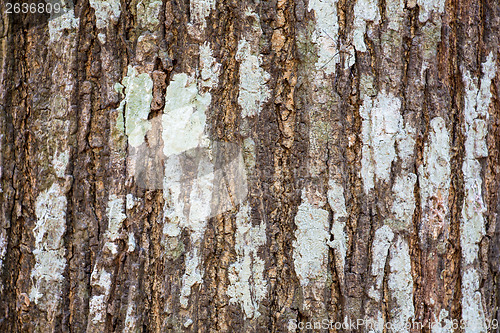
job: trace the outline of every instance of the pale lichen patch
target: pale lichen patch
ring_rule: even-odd
[[[232,264],[229,269],[229,276],[230,284],[227,291],[231,303],[238,303],[242,306],[246,318],[255,318],[259,316],[258,308],[267,291],[267,282],[264,278],[264,262],[258,255],[258,250],[266,241],[265,224],[262,223],[256,226],[253,226],[250,219],[250,207],[248,203],[241,207],[236,217],[235,249],[238,256],[237,261]]]
[[[444,120],[440,117],[434,117],[430,123],[430,128],[429,139],[424,148],[424,163],[418,167],[419,176],[421,201],[423,208],[423,214],[422,218],[425,227],[422,232],[429,232],[436,239],[442,230],[447,234],[448,226],[449,222],[447,217],[448,211],[448,196],[451,176],[450,159],[450,143],[449,134]]]
[[[180,226],[187,225],[187,217],[184,211],[184,201],[181,197],[182,187],[181,180],[183,175],[179,155],[175,155],[165,160],[165,175],[163,183],[163,195],[165,200],[164,215],[164,222],[163,234],[169,237],[177,237],[181,232]]]
[[[213,53],[209,42],[205,42],[204,44],[200,45],[200,65],[201,69],[200,72],[201,80],[201,85],[204,87],[215,88],[218,82],[218,78],[220,73],[221,68],[221,64],[217,63],[216,59],[213,57]]]
[[[479,245],[485,234],[485,214],[487,210],[482,191],[482,176],[481,165],[478,159],[488,156],[486,137],[486,121],[489,116],[489,106],[491,102],[491,83],[496,74],[496,59],[493,51],[482,66],[482,77],[478,84],[477,80],[473,79],[469,71],[464,69],[463,79],[465,88],[465,105],[464,109],[465,127],[465,156],[462,168],[464,180],[464,190],[465,194],[460,227],[460,235],[462,254],[462,306],[462,317],[465,327],[464,332],[486,332],[484,307],[480,287],[480,278],[478,273]]]
[[[5,229],[1,228],[0,231],[0,270],[2,269],[3,265],[3,260],[7,251],[7,239]],[[1,290],[1,284],[0,286],[0,292]]]
[[[192,232],[193,232],[191,236],[198,240],[201,240],[205,229],[206,221],[211,215],[211,205],[212,193],[214,178],[214,165],[208,160],[202,160],[198,167],[198,176],[193,182],[190,196],[189,219],[189,223],[188,225]]]
[[[404,16],[404,12],[405,2],[404,0],[386,0],[386,18],[388,21],[388,28],[395,31],[399,31],[401,27]]]
[[[112,284],[112,274],[106,271],[104,267],[96,264],[93,269],[90,281],[93,291],[93,295],[90,299],[89,304],[89,316],[90,320],[88,324],[88,330],[94,330],[104,323],[107,306],[108,301]],[[103,254],[108,253],[115,257],[118,253],[117,239],[120,239],[123,222],[126,218],[125,209],[125,197],[110,193],[106,212],[108,220],[108,225],[105,234],[105,241],[103,247]],[[93,325],[99,325],[94,327]]]
[[[378,302],[381,298],[381,288],[384,276],[384,270],[386,263],[389,249],[393,239],[394,239],[394,234],[389,226],[384,225],[375,231],[374,239],[372,245],[372,260],[371,273],[375,278],[375,284],[369,292],[369,296]]]
[[[79,25],[79,18],[74,17],[74,9],[72,3],[65,5],[63,10],[68,10],[64,14],[50,19],[48,24],[49,30],[50,42],[53,43],[59,42],[65,30],[74,31]]]
[[[177,258],[184,250],[184,244],[179,238],[183,229],[189,233],[190,245],[185,255],[185,266],[179,298],[181,308],[188,309],[192,288],[203,282],[203,270],[200,253],[207,222],[214,213],[212,207],[214,188],[214,180],[222,170],[214,170],[212,143],[205,132],[206,112],[211,102],[211,89],[217,86],[220,66],[213,57],[209,42],[200,46],[200,62],[201,70],[199,81],[195,76],[184,73],[174,74],[166,91],[164,113],[162,117],[162,131],[164,162],[163,195],[165,200],[164,213],[164,244],[170,257]],[[205,17],[209,14],[213,4],[200,1],[191,1],[190,5],[197,7],[191,10],[191,22],[204,24]],[[183,162],[187,158],[196,160],[195,168],[183,168]]]
[[[129,65],[127,75],[123,80],[123,86],[125,86],[125,97],[122,102],[125,107],[125,130],[128,137],[129,144],[133,147],[139,147],[144,141],[144,137],[147,131],[151,130],[151,125],[148,119],[152,97],[153,82],[148,73],[138,74],[134,67]]]
[[[65,173],[67,165],[69,161],[69,153],[68,151],[64,151],[60,153],[56,153],[53,158],[52,164],[56,174],[59,178],[64,178]]]
[[[345,231],[348,215],[345,204],[344,189],[341,184],[332,179],[329,180],[328,197],[328,202],[333,213],[333,221],[331,231],[332,236],[333,234],[333,240],[329,241],[328,245],[334,249],[335,256],[334,258],[338,274],[342,284],[344,283],[344,269],[347,251],[348,241],[348,236]]]
[[[450,333],[454,332],[453,327],[455,323],[453,320],[449,319],[449,312],[444,309],[442,309],[437,317],[434,313],[433,316],[433,324],[431,328],[431,332],[434,333]]]
[[[61,186],[56,182],[48,189],[39,194],[36,200],[35,207],[35,211],[37,218],[36,224],[33,230],[35,241],[35,249],[32,251],[35,258],[35,266],[30,274],[33,282],[30,294],[30,300],[49,313],[49,317],[53,317],[58,310],[61,301],[60,296],[62,292],[62,286],[64,278],[63,274],[66,266],[65,250],[63,237],[66,230],[66,213],[67,199]]]
[[[464,175],[465,185],[465,200],[462,212],[461,239],[463,256],[466,264],[472,264],[478,254],[479,249],[478,244],[485,233],[484,220],[484,215],[486,208],[482,196],[481,165],[477,159],[488,156],[486,141],[486,128],[484,118],[488,118],[488,109],[491,98],[491,91],[490,93],[491,81],[496,74],[495,59],[492,52],[483,66],[483,78],[481,79],[479,89],[467,70],[465,73],[464,80],[466,90],[465,101],[465,119],[466,123],[465,128],[466,137],[465,148],[465,157],[462,170]]]
[[[90,298],[89,305],[89,318],[93,324],[100,324],[104,323],[108,300],[112,282],[111,279],[111,274],[107,272],[104,269],[96,270],[95,267],[90,278],[90,284],[92,288],[96,290],[99,295],[95,295]]]
[[[375,100],[369,97],[366,97],[359,111],[362,118],[362,139],[363,143],[362,152],[362,164],[361,173],[364,183],[365,192],[368,193],[374,186],[376,179],[385,181],[389,179],[390,175],[392,162],[396,156],[395,144],[398,133],[401,131],[402,121],[402,117],[400,113],[401,105],[401,100],[392,94],[381,91]]]
[[[417,2],[419,6],[420,11],[419,16],[419,21],[422,22],[426,22],[430,17],[432,12],[437,12],[435,13],[441,14],[444,12],[446,0],[417,0]]]
[[[402,167],[405,169],[411,167],[413,161],[414,153],[415,142],[416,130],[408,124],[406,123],[400,131],[396,137],[397,154],[400,159],[402,163]]]
[[[377,94],[377,92],[375,84],[375,77],[373,74],[367,73],[360,73],[360,85],[359,83],[360,99],[364,100],[370,97],[375,97]]]
[[[132,252],[135,250],[136,246],[136,242],[134,234],[131,231],[128,235],[127,248],[127,252],[131,253]]]
[[[367,22],[379,23],[380,19],[380,14],[377,0],[357,0],[354,9],[354,20],[353,43],[356,51],[362,52],[366,52],[366,45],[364,40],[367,24]]]
[[[119,238],[122,225],[123,221],[126,219],[125,210],[125,203],[123,197],[111,194],[109,198],[107,209],[108,223],[108,227],[106,233],[107,237],[112,241],[114,241]]]
[[[108,300],[112,284],[112,274],[106,271],[104,267],[96,264],[93,269],[90,281],[93,291],[93,295],[89,302],[89,316],[90,320],[88,324],[88,330],[94,330],[98,328],[91,325],[101,325],[104,323]],[[121,230],[123,222],[126,218],[125,211],[125,201],[123,197],[115,194],[110,194],[106,211],[108,219],[108,226],[105,235],[106,238],[103,247],[103,253],[109,253],[113,256],[116,256],[118,252],[116,241],[120,238]]]
[[[105,44],[106,42],[106,35],[103,33],[98,33],[98,40],[102,43],[100,44]]]
[[[249,137],[250,138],[245,138],[243,142],[243,156],[246,169],[250,172],[255,168],[256,158],[256,154],[255,149],[256,151],[255,143],[253,139]]]
[[[103,29],[107,27],[109,23],[113,22],[113,24],[117,22],[119,18],[121,13],[121,9],[120,0],[90,0],[90,5],[94,10],[96,18],[96,27],[99,29]]]
[[[415,208],[415,201],[414,190],[417,179],[416,175],[412,173],[405,173],[405,174],[397,176],[392,189],[394,195],[394,199],[392,205],[392,210],[394,222],[391,226],[396,230],[407,230],[411,225],[413,215]]]
[[[163,130],[162,134],[164,145],[163,151],[166,157],[199,147],[208,147],[208,138],[204,132],[206,117],[205,113],[211,101],[211,96],[209,93],[199,94],[196,82],[193,78],[184,73],[174,75],[166,92],[164,113],[162,118]]]
[[[154,31],[158,26],[160,22],[159,20],[160,10],[161,12],[162,0],[141,0],[137,2],[136,8],[137,10],[137,15],[139,26],[146,29],[150,31]]]
[[[420,79],[425,80],[426,69],[434,63],[437,55],[438,50],[438,46],[441,41],[441,36],[442,24],[441,20],[437,20],[435,23],[430,21],[425,24],[421,29],[422,33],[422,40],[421,44],[422,56],[422,66],[420,72]]]
[[[125,322],[123,330],[123,333],[133,333],[138,331],[137,324],[138,326],[138,317],[136,314],[136,306],[134,302],[133,296],[135,296],[137,292],[135,286],[131,286],[131,291],[128,298],[128,302],[126,314]]]
[[[497,68],[496,64],[497,60],[494,53],[491,51],[486,60],[486,62],[482,64],[482,69],[483,75],[480,81],[480,85],[476,101],[477,101],[477,105],[476,110],[478,116],[488,117],[489,113],[488,112],[491,101],[492,95],[491,88],[492,80],[496,77]],[[471,86],[469,82],[467,90],[470,91]],[[470,115],[472,119],[472,114],[466,112],[466,117]],[[473,110],[465,108],[467,110]]]
[[[184,322],[183,326],[186,328],[190,327],[193,323],[193,320],[190,318],[189,318]]]
[[[239,41],[236,57],[236,60],[240,62],[239,75],[240,73],[240,89],[238,98],[238,102],[242,109],[242,117],[250,117],[258,115],[262,106],[270,96],[270,92],[266,85],[270,78],[270,76],[264,69],[260,67],[261,61],[260,56],[255,55],[250,43],[243,39]]]
[[[331,0],[327,1],[323,0],[310,0],[308,6],[309,11],[314,10],[316,25],[313,35],[313,40],[318,46],[318,54],[319,58],[316,64],[317,70],[322,69],[327,74],[331,74],[335,72],[335,67],[339,57],[337,53],[337,44],[339,25],[338,26],[337,7],[337,0]]]
[[[198,177],[194,181],[190,197],[190,205],[189,216],[187,220],[180,220],[188,223],[181,226],[190,229],[190,236],[192,247],[187,255],[188,259],[185,262],[185,272],[182,281],[183,281],[181,290],[180,301],[182,307],[187,308],[189,298],[193,286],[197,284],[201,284],[203,276],[200,253],[201,243],[203,238],[208,218],[211,216],[211,206],[213,187],[214,176],[213,169],[213,164],[209,161],[201,161],[198,172]]]
[[[93,296],[89,301],[89,317],[92,323],[95,324],[103,323],[105,319],[106,307],[106,296],[104,295],[99,295],[97,296]],[[90,327],[90,322],[89,325]]]
[[[486,333],[487,331],[485,316],[480,289],[480,276],[475,268],[468,268],[462,275],[462,318],[465,333]]]
[[[140,201],[140,199],[135,198],[133,194],[130,193],[126,195],[126,209],[129,210],[133,209]]]
[[[303,190],[302,198],[302,202],[295,217],[295,223],[297,227],[295,234],[295,239],[293,242],[293,254],[295,271],[302,286],[323,287],[327,279],[328,247],[327,242],[330,238],[329,223],[329,212],[313,205],[309,200],[305,194],[305,190]]]
[[[0,227],[0,271],[2,271],[3,267],[3,261],[7,252],[7,248],[8,244],[6,229],[2,227]],[[1,281],[0,282],[0,292],[3,292],[3,287],[4,287]]]
[[[400,332],[409,332],[407,324],[410,320],[414,318],[415,312],[413,302],[413,279],[412,275],[410,254],[408,244],[402,236],[398,236],[390,250],[390,259],[389,264],[390,272],[388,278],[388,286],[390,295],[395,303],[390,312],[391,322],[395,331]]]
[[[186,254],[185,265],[185,272],[182,278],[182,283],[181,292],[179,298],[180,303],[182,308],[187,308],[189,303],[189,299],[192,291],[193,286],[197,284],[201,284],[203,282],[203,278],[200,265],[201,264],[201,260],[198,247],[194,247],[194,249]]]
[[[182,189],[182,185],[180,181],[182,176],[182,170],[178,155],[174,155],[166,160],[165,167],[164,194],[166,202],[164,213],[165,223],[163,232],[165,236],[173,239],[167,240],[165,245],[168,247],[171,245],[178,249],[178,242],[175,238],[179,236],[182,229],[187,229],[190,233],[190,237],[191,249],[186,253],[185,268],[185,272],[182,278],[182,284],[180,298],[180,303],[183,308],[188,308],[189,300],[193,286],[202,283],[203,274],[201,265],[200,248],[206,225],[207,220],[210,216],[211,212],[211,200],[212,196],[214,172],[212,162],[205,160],[201,160],[198,169],[198,177],[193,180],[188,206],[186,206],[184,200],[181,195]],[[185,214],[185,208],[189,209]]]
[[[216,0],[192,0],[189,2],[190,6],[190,13],[191,23],[201,26],[202,30],[206,27],[206,19],[209,15],[211,11],[215,8]]]
[[[91,276],[91,280],[90,282],[92,287],[95,288],[99,288],[101,293],[105,294],[105,295],[109,294],[111,286],[111,274],[104,270],[94,270]]]

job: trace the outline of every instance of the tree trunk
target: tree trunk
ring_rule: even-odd
[[[7,0],[1,0],[0,51],[0,332],[498,332],[500,297],[500,52],[500,5],[497,0],[284,0],[262,1],[210,0],[57,0],[47,2],[60,5],[61,13],[7,14]]]

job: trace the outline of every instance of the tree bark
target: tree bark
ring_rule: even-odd
[[[287,0],[265,1],[206,0],[112,0],[50,1],[61,5],[61,13],[7,13],[7,1],[1,0],[2,12],[0,28],[0,332],[497,332],[500,315],[500,70],[500,3],[496,0]]]

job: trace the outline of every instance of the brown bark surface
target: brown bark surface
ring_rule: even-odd
[[[6,14],[6,0],[0,2],[0,332],[369,332],[368,327],[308,327],[312,323],[338,323],[360,319],[383,323],[419,322],[407,332],[498,332],[500,297],[500,3],[496,0],[277,0],[270,1],[202,0],[168,0],[62,1],[65,15]],[[188,141],[196,138],[199,118],[204,138],[191,147]],[[175,119],[192,113],[187,125]],[[379,327],[374,332],[406,332]],[[431,330],[430,324],[440,325],[442,331]]]

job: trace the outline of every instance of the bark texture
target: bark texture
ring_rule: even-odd
[[[2,0],[0,29],[0,332],[498,332],[500,293],[500,3],[496,0],[285,0],[259,1],[213,0],[64,0],[62,15],[6,14],[6,1]]]

